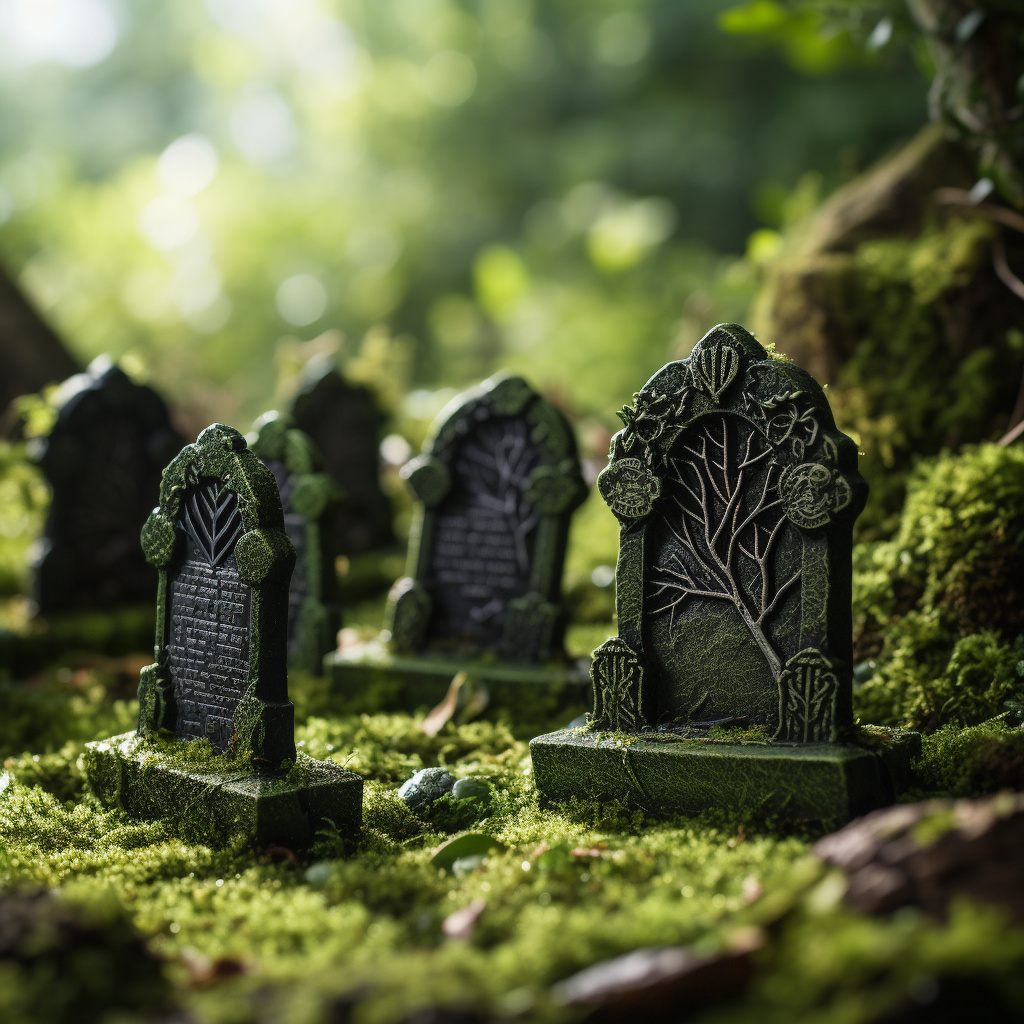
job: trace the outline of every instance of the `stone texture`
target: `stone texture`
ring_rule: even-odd
[[[87,775],[94,793],[106,807],[117,807],[140,819],[167,818],[191,840],[221,846],[240,835],[259,848],[277,844],[292,849],[307,847],[320,829],[335,828],[344,836],[358,832],[361,822],[363,778],[331,762],[302,758],[287,775],[251,771],[243,764],[239,769],[188,767],[154,750],[133,733],[88,744],[85,757]]]
[[[844,820],[865,813],[894,798],[893,783],[883,760],[869,750],[849,744],[772,745],[643,735],[590,733],[585,730],[563,730],[534,738],[530,744],[534,779],[544,804],[575,798],[600,800],[616,799],[654,815],[696,813],[713,806],[793,819]],[[916,734],[909,734],[892,753],[907,762],[921,749]]]
[[[945,918],[950,902],[961,897],[997,906],[1020,926],[1024,923],[1024,794],[1004,793],[982,800],[934,800],[879,810],[820,840],[812,850],[819,859],[843,869],[850,879],[844,899],[848,906],[867,913],[886,913],[908,905],[920,906],[936,918]]]

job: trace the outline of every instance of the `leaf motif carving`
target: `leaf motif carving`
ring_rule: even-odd
[[[243,527],[236,494],[230,490],[218,478],[208,477],[202,480],[186,494],[183,504],[183,526],[212,568],[219,566],[232,551],[235,543],[242,531]]]
[[[719,344],[701,348],[693,361],[694,381],[717,402],[738,374],[740,362],[740,352],[731,345]]]

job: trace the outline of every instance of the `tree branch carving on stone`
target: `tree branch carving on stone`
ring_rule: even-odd
[[[775,612],[802,576],[799,568],[781,580],[775,578],[773,554],[788,521],[778,486],[782,473],[767,438],[748,419],[728,414],[714,414],[698,420],[680,437],[674,449],[683,457],[668,456],[666,481],[669,501],[663,508],[665,523],[678,545],[666,564],[653,566],[650,587],[653,615],[669,611],[672,623],[689,598],[723,599],[734,606],[778,681],[783,664],[772,643],[767,628]]]
[[[520,571],[525,575],[530,571],[529,537],[540,521],[540,515],[526,496],[526,481],[537,462],[536,450],[530,441],[525,423],[517,418],[484,424],[475,433],[472,439],[461,445],[457,458],[458,476],[474,495],[479,504],[504,518],[515,543],[516,557]]]

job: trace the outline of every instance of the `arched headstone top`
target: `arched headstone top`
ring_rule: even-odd
[[[612,439],[609,465],[598,478],[598,489],[620,521],[641,520],[650,513],[662,494],[662,481],[679,435],[701,419],[725,415],[746,421],[769,449],[771,460],[784,475],[783,496],[789,519],[803,530],[822,527],[842,516],[852,522],[863,508],[868,488],[856,470],[857,450],[853,440],[838,430],[823,389],[805,370],[765,349],[741,325],[725,324],[713,328],[699,341],[688,358],[670,363],[656,373],[619,414],[625,425]]]
[[[402,468],[401,474],[416,497],[428,506],[435,506],[443,500],[451,484],[451,466],[458,453],[459,444],[480,424],[494,420],[522,419],[527,429],[528,440],[537,462],[525,487],[535,506],[548,514],[572,511],[584,500],[587,489],[580,470],[575,439],[571,427],[561,412],[532,388],[523,377],[501,372],[452,400],[440,413],[430,428],[420,456],[413,459]]]
[[[143,550],[148,561],[159,569],[167,566],[174,553],[186,493],[205,479],[214,479],[234,495],[244,531],[235,550],[240,573],[247,582],[260,582],[271,577],[290,574],[294,553],[285,533],[283,511],[274,476],[258,457],[248,449],[245,438],[237,429],[221,424],[213,424],[205,429],[194,444],[186,446],[164,471],[160,491],[160,503],[144,526],[142,536]]]

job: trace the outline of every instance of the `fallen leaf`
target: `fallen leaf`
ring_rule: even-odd
[[[504,844],[489,835],[481,833],[466,833],[449,840],[438,847],[431,858],[431,863],[436,867],[444,869],[450,869],[456,860],[471,856],[484,855],[492,851],[500,851],[507,848]]]
[[[453,677],[443,700],[430,711],[425,718],[421,727],[423,732],[430,737],[434,737],[453,716],[458,705],[459,694],[468,677],[465,671],[460,671]]]
[[[442,923],[442,931],[449,938],[460,940],[465,940],[470,937],[478,919],[487,905],[480,899],[474,899],[469,905],[448,915]]]

